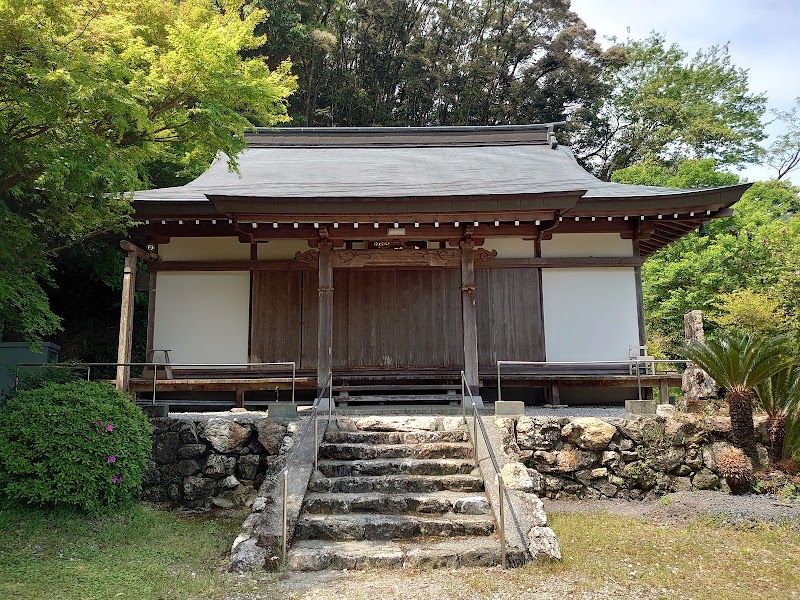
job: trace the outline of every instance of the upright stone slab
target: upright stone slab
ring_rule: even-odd
[[[718,388],[713,380],[701,369],[690,363],[682,375],[682,389],[684,396],[677,408],[691,412],[702,412],[709,400],[717,398]],[[694,341],[704,342],[705,338],[701,311],[695,310],[684,315],[684,327],[685,339],[688,344]]]

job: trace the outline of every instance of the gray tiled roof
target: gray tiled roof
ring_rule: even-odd
[[[670,197],[674,200],[725,191],[734,192],[732,188],[698,191],[603,182],[584,170],[566,147],[550,148],[546,126],[447,128],[296,129],[262,130],[251,137],[251,146],[238,157],[238,173],[230,171],[226,157],[218,157],[206,172],[186,186],[137,192],[134,197],[135,202],[208,202],[207,196],[286,199],[371,198],[375,199],[449,196],[530,195],[552,192],[585,192],[581,204],[598,208],[598,202],[637,198],[644,200]]]

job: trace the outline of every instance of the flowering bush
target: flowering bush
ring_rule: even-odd
[[[126,395],[103,383],[81,381],[64,384],[49,384],[40,389],[20,392],[10,399],[0,413],[0,495],[40,505],[68,504],[94,512],[118,506],[133,499],[139,487],[151,446],[151,428],[145,416]]]

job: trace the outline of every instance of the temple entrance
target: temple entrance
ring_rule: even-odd
[[[460,273],[459,269],[425,268],[348,268],[334,270],[333,329],[333,367],[335,371],[371,369],[428,368],[462,369],[463,361]],[[317,368],[318,284],[317,271],[292,272],[266,271],[253,273],[250,354],[252,362],[267,360],[296,360],[304,370]]]

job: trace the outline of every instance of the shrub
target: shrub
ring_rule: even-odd
[[[147,418],[128,396],[103,383],[81,381],[63,384],[49,384],[40,389],[20,392],[8,401],[0,414],[0,493],[9,498],[40,505],[71,505],[95,512],[119,506],[133,499],[140,485],[147,458],[151,449],[151,429]]]
[[[717,462],[717,467],[719,472],[725,479],[733,494],[741,494],[749,491],[753,477],[753,469],[748,459],[742,450],[735,448],[730,448],[723,453]]]
[[[66,366],[69,363],[59,363],[60,367],[49,365],[33,368],[19,368],[16,372],[18,380],[17,387],[17,392],[38,389],[50,384],[60,384],[83,380],[85,377],[85,367],[76,366],[73,368]]]

